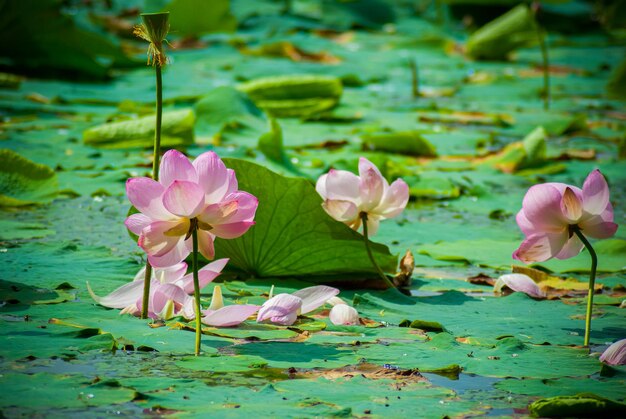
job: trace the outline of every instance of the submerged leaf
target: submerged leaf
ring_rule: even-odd
[[[518,48],[531,46],[538,42],[533,13],[526,4],[520,4],[487,24],[478,30],[468,39],[466,47],[468,55],[477,59],[493,59],[498,60],[505,59],[510,52]]]
[[[47,203],[53,200],[57,194],[58,182],[55,172],[47,166],[35,163],[8,149],[0,149],[0,207],[13,206],[21,206],[34,204]]]
[[[89,128],[83,132],[83,142],[88,145],[110,149],[117,148],[152,147],[155,133],[155,116],[148,116],[133,120],[109,123]],[[163,113],[161,139],[161,146],[170,148],[183,145],[188,145],[194,142],[193,130],[195,118],[193,111],[188,109]]]

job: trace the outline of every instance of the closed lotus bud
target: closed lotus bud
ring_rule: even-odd
[[[354,325],[359,323],[359,316],[357,310],[352,307],[345,304],[336,304],[331,310],[329,316],[331,322],[335,325]]]

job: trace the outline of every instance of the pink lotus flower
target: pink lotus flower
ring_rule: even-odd
[[[202,322],[208,325],[219,327],[230,327],[238,325],[260,309],[260,306],[255,305],[237,304],[226,306],[224,304],[220,285],[216,285],[214,288],[210,307],[203,312]]]
[[[599,360],[609,365],[626,365],[626,339],[622,339],[610,345],[603,353],[600,357]]]
[[[401,213],[406,206],[409,196],[408,185],[399,178],[390,185],[375,165],[362,156],[359,160],[359,176],[347,171],[339,170],[332,170],[327,174],[322,175],[317,181],[316,190],[324,199],[323,208],[333,218],[346,224],[353,229],[358,231],[361,226],[363,213],[367,214],[367,224],[369,236],[376,234],[380,220],[396,217]]]
[[[322,285],[305,288],[297,291],[292,294],[283,293],[269,298],[261,307],[257,316],[257,322],[262,322],[268,320],[275,324],[284,325],[292,325],[297,319],[298,315],[305,314],[314,310],[339,293],[338,289],[331,287]]]
[[[608,186],[600,171],[596,169],[589,174],[583,185],[582,189],[562,183],[548,183],[536,185],[530,188],[524,197],[523,206],[516,217],[518,225],[526,237],[520,246],[513,254],[514,258],[526,263],[546,261],[551,258],[566,259],[577,255],[583,248],[583,244],[573,229],[578,228],[583,235],[601,239],[613,236],[618,226],[613,221],[613,210],[609,200],[609,191]]]
[[[213,240],[215,236],[228,239],[241,236],[252,226],[258,202],[252,194],[236,190],[238,186],[234,171],[227,168],[214,152],[207,152],[199,155],[192,164],[186,156],[175,150],[170,150],[164,154],[160,167],[160,180],[156,181],[147,177],[131,178],[126,183],[127,194],[130,201],[140,213],[129,216],[125,223],[128,229],[139,236],[138,244],[148,255],[149,263],[155,267],[166,267],[179,263],[187,257],[192,250],[191,231],[197,229],[200,254],[211,260],[214,256]]]
[[[157,268],[152,271],[151,290],[148,309],[149,318],[169,318],[180,315],[192,320],[195,316],[193,308],[193,300],[188,294],[193,294],[193,279],[192,274],[185,275],[187,264],[183,262],[166,268]],[[121,315],[126,313],[139,316],[141,312],[142,304],[143,283],[145,272],[145,266],[136,275],[132,282],[123,285],[106,296],[100,297],[95,294],[87,282],[88,291],[93,299],[99,304],[105,307],[123,309]],[[198,271],[200,288],[202,289],[220,275],[229,259],[219,259],[207,265]]]

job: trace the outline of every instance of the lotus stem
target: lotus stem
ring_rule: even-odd
[[[159,175],[160,149],[161,136],[162,114],[162,66],[166,64],[167,60],[163,52],[163,43],[169,29],[169,12],[164,13],[154,13],[142,14],[142,24],[135,27],[134,32],[135,35],[149,42],[148,51],[148,65],[154,65],[156,74],[156,112],[155,135],[153,154],[152,179],[158,181]],[[146,265],[143,294],[141,318],[144,319],[148,317],[148,310],[152,269],[150,264],[146,261]]]
[[[197,256],[198,254],[198,247],[197,228],[192,228],[192,244],[193,248],[192,255],[192,263],[193,277],[194,289],[195,311],[196,327],[195,350],[195,356],[199,356],[201,347],[201,316],[200,293]]]
[[[597,266],[597,255],[590,243],[577,226],[574,226],[573,231],[578,237],[587,249],[591,257],[591,268],[589,282],[588,297],[586,310],[585,327],[584,346],[589,346],[591,326],[591,320],[593,304],[594,289]]]
[[[371,250],[368,235],[368,230],[367,223],[368,219],[367,217],[367,213],[363,212],[360,215],[363,225],[363,234],[366,250],[368,254],[370,260],[380,277],[387,286],[387,288],[395,288],[394,286],[384,273],[376,261]]]

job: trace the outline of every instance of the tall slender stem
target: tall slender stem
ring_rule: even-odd
[[[152,175],[153,179],[158,181],[159,177],[160,148],[161,138],[162,112],[162,70],[160,64],[156,63],[155,65],[156,79],[156,113],[155,136],[153,154],[153,160]],[[148,317],[148,310],[151,280],[152,268],[149,262],[146,262],[146,266],[144,282],[143,296],[142,300],[143,304],[142,309],[141,318],[144,319]]]
[[[585,327],[584,346],[588,346],[589,344],[591,327],[591,320],[593,304],[594,288],[597,265],[597,255],[590,243],[582,233],[578,226],[574,226],[573,231],[578,237],[587,249],[591,257],[591,268],[589,281],[588,296],[586,311]]]
[[[535,32],[536,32],[541,51],[542,57],[543,86],[543,93],[542,95],[544,107],[545,110],[548,110],[550,105],[550,85],[549,64],[548,49],[546,44],[544,35],[539,24],[537,20],[537,14],[534,7],[532,5],[528,7],[530,7],[533,14],[533,21]]]
[[[370,261],[377,271],[380,277],[387,286],[389,288],[395,288],[394,286],[381,269],[375,259],[371,250],[369,242],[368,233],[367,220],[368,222],[367,213],[361,211],[360,217],[362,221],[363,225],[363,234],[366,250],[368,254]]]
[[[197,259],[198,249],[198,245],[197,228],[192,228],[192,242],[193,244],[192,261],[194,290],[195,310],[196,328],[195,351],[195,355],[199,357],[201,346],[201,316],[200,293],[198,269],[198,263]]]
[[[154,180],[158,180],[159,176],[160,151],[161,141],[162,110],[162,69],[158,62],[155,66],[156,78],[156,116],[155,137],[153,155],[154,153],[153,164],[153,176]]]

